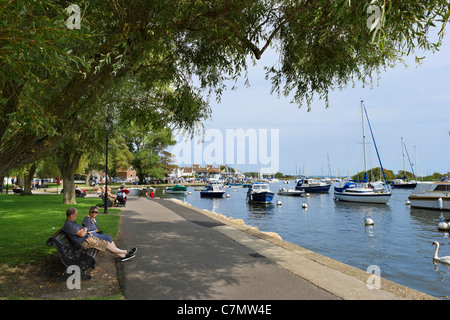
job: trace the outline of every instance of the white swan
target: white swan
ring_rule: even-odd
[[[438,257],[439,244],[440,243],[435,241],[431,244],[436,246],[434,254],[433,260],[443,263],[450,264],[450,256]]]

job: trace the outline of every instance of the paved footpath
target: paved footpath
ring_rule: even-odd
[[[231,223],[201,212],[197,209],[164,199],[152,199],[129,197],[127,205],[122,212],[121,228],[118,243],[123,248],[137,247],[138,251],[134,259],[119,264],[119,275],[125,299],[204,300],[281,300],[306,299],[310,300],[369,299],[430,299],[431,297],[405,287],[383,280],[381,290],[369,290],[365,282],[371,275],[294,245],[265,236],[256,236]]]

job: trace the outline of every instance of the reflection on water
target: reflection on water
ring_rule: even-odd
[[[377,204],[360,204],[334,201],[332,187],[328,194],[312,194],[308,197],[292,197],[275,195],[273,203],[268,205],[250,204],[245,203],[247,188],[224,188],[230,197],[218,199],[200,198],[200,193],[189,187],[185,195],[164,194],[163,188],[156,188],[156,197],[171,197],[187,202],[196,207],[223,214],[236,219],[243,219],[247,225],[255,226],[262,231],[270,231],[278,233],[284,240],[298,245],[363,270],[367,270],[370,265],[380,266],[382,277],[437,297],[447,299],[450,294],[450,266],[433,263],[434,247],[430,246],[433,241],[439,241],[441,245],[439,255],[443,256],[450,255],[450,244],[448,232],[439,231],[437,227],[440,217],[450,218],[450,212],[443,212],[411,208],[405,204],[411,190],[394,189],[393,194],[387,205]],[[270,185],[271,190],[275,192],[285,185],[275,183]],[[373,226],[365,226],[364,218],[371,218],[375,222]],[[307,208],[302,208],[303,204],[307,204]],[[281,201],[281,205],[277,205],[277,201]]]

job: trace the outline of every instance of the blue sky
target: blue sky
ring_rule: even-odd
[[[256,132],[260,129],[279,131],[278,171],[286,174],[305,173],[312,175],[328,174],[328,168],[331,168],[331,174],[344,176],[363,170],[360,100],[364,100],[384,167],[395,172],[403,169],[401,146],[401,137],[403,137],[412,161],[415,155],[417,160],[416,175],[427,175],[436,172],[444,173],[450,170],[450,111],[450,40],[447,35],[439,52],[427,52],[421,66],[417,67],[413,56],[405,58],[409,68],[399,64],[394,68],[381,73],[379,81],[371,87],[362,88],[359,82],[354,89],[350,86],[341,91],[329,92],[330,107],[326,110],[324,102],[318,99],[314,100],[309,113],[305,106],[299,109],[297,105],[290,103],[291,99],[270,94],[271,82],[265,80],[263,66],[271,64],[276,58],[275,54],[270,52],[261,59],[256,67],[250,67],[249,72],[250,87],[246,87],[241,80],[237,85],[238,89],[225,91],[219,104],[211,99],[212,117],[203,123],[206,132],[222,132],[224,140],[226,129],[250,129]],[[265,164],[238,163],[227,163],[244,171],[256,171]],[[373,144],[367,145],[368,159],[368,168],[378,166]],[[192,156],[190,161],[180,162],[180,153],[176,152],[179,166],[194,163],[204,164],[210,160],[207,156],[200,162]],[[201,146],[207,149],[208,141]],[[406,159],[407,170],[411,171]],[[216,165],[221,163],[206,163]],[[222,152],[226,153],[225,146]],[[268,140],[269,150],[271,146]]]

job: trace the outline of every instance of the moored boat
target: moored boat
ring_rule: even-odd
[[[417,184],[417,182],[413,180],[408,181],[405,166],[405,151],[409,161],[414,178],[415,178],[414,168],[413,167],[409,158],[409,155],[407,151],[406,146],[404,142],[402,136],[401,141],[402,147],[403,163],[403,167],[404,177],[402,178],[398,178],[391,182],[391,186],[392,188],[411,189],[415,188]]]
[[[222,185],[219,183],[209,183],[204,189],[200,191],[200,195],[201,197],[210,198],[222,198],[225,192],[223,189]]]
[[[335,199],[342,201],[346,201],[364,203],[373,203],[386,204],[389,200],[392,192],[384,192],[384,190],[378,189],[370,183],[363,183],[359,184],[352,182],[347,182],[342,188],[338,187],[334,187],[334,195]]]
[[[310,193],[325,193],[329,192],[329,191],[331,184],[321,181],[314,179],[307,178],[303,179],[300,179],[297,183],[295,190],[298,190]]]
[[[441,210],[450,210],[450,181],[445,180],[438,182],[428,182],[418,183],[415,192],[408,197],[411,207],[415,208],[419,208]]]
[[[180,194],[184,194],[187,190],[187,187],[178,184],[172,187],[167,188],[166,193]]]
[[[277,194],[279,195],[288,196],[301,196],[306,192],[303,190],[299,190],[291,189],[281,188],[278,192]]]
[[[273,199],[274,195],[274,193],[270,191],[269,187],[267,183],[253,183],[251,187],[250,186],[248,190],[246,199],[248,203],[271,203]]]
[[[396,179],[390,183],[392,188],[407,189],[412,189],[416,187],[417,186],[417,182],[415,181],[407,181],[403,179]]]
[[[370,124],[366,109],[363,105],[363,101],[361,101],[362,128],[363,144],[364,166],[365,177],[362,183],[348,182],[342,187],[334,187],[334,198],[341,201],[345,201],[363,203],[373,203],[386,204],[389,200],[391,195],[391,191],[387,182],[384,171]],[[364,121],[364,113],[366,116],[367,121],[372,137],[372,141],[373,141],[385,182],[385,184],[381,183],[373,184],[369,183],[367,177],[365,144]]]

